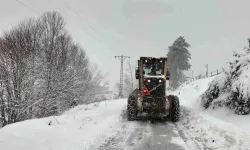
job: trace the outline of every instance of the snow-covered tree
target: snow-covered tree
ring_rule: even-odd
[[[168,66],[170,70],[170,83],[172,88],[176,88],[178,85],[180,81],[181,74],[186,70],[189,70],[191,66],[189,62],[189,59],[191,59],[191,55],[188,50],[189,46],[190,48],[190,44],[188,44],[184,38],[185,37],[180,36],[174,41],[173,45],[169,47],[169,50],[167,54],[168,62]]]
[[[138,87],[138,83],[136,79],[135,78],[135,67],[131,64],[130,60],[127,64],[128,67],[127,68],[125,71],[124,76],[124,96],[127,97],[133,92],[134,89]]]
[[[234,54],[235,59],[234,61],[229,63],[229,70],[224,72],[216,77],[210,84],[208,89],[206,91],[200,98],[202,102],[203,107],[207,108],[211,107],[214,109],[217,107],[221,107],[226,106],[231,109],[237,114],[242,115],[249,114],[250,110],[250,100],[249,96],[250,94],[250,73],[249,75],[250,69],[250,57],[249,48],[245,48],[241,54],[235,53]]]
[[[62,16],[57,12],[46,12],[37,19],[32,18],[23,21],[8,31],[7,30],[0,39],[0,126],[35,117],[41,117],[59,114],[60,113],[76,105],[91,102],[91,95],[96,94],[100,89],[106,77],[95,65],[90,63],[84,49],[80,46],[74,43],[71,36],[65,28],[65,22]]]

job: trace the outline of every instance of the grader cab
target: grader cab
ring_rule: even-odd
[[[134,90],[130,95],[128,99],[127,108],[127,115],[129,121],[136,120],[138,115],[145,114],[151,119],[158,117],[164,118],[165,120],[169,118],[171,121],[175,122],[179,120],[179,100],[177,96],[171,95],[167,95],[166,90],[166,85],[169,81],[170,73],[167,66],[167,58],[142,57],[141,56],[139,61],[138,59],[138,65],[135,71],[135,78],[138,79],[139,87]]]

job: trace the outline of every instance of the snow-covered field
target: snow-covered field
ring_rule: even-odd
[[[125,99],[111,101],[101,102],[98,107],[97,107],[92,104],[87,106],[86,105],[78,106],[65,113],[61,116],[55,117],[50,117],[41,119],[37,119],[29,120],[9,125],[5,127],[0,130],[0,149],[3,150],[79,150],[83,150],[90,149],[90,146],[99,143],[101,144],[107,137],[112,136],[112,134],[121,127],[121,110],[123,110],[126,104]]]

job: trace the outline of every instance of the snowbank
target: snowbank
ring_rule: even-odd
[[[250,135],[250,115],[237,115],[229,109],[225,107],[221,107],[221,108],[212,109],[212,108],[207,109],[203,111],[205,113],[213,117],[217,118],[233,125],[239,128],[246,133]]]
[[[197,80],[188,84],[186,84],[182,85],[179,89],[171,93],[171,94],[175,94],[179,97],[181,105],[194,111],[209,115],[210,116],[216,118],[233,125],[237,127],[246,133],[250,135],[250,127],[249,129],[250,123],[250,115],[237,115],[232,112],[233,111],[226,107],[220,107],[216,108],[210,107],[206,109],[200,104],[202,104],[201,99],[202,99],[201,95],[203,95],[205,91],[215,83],[217,83],[217,87],[222,87],[224,82],[223,77],[225,76],[222,74],[220,75],[204,79]],[[223,95],[219,98],[223,100]]]
[[[202,105],[206,108],[211,107],[213,108],[226,106],[231,109],[234,110],[235,114],[241,115],[245,115],[249,114],[250,110],[250,54],[247,50],[246,53],[242,54],[234,54],[237,58],[234,62],[230,64],[230,68],[229,72],[225,72],[217,77],[210,85],[208,89],[206,91],[201,97]]]
[[[196,145],[196,148],[200,150],[201,149],[206,149],[233,150],[249,150],[250,148],[250,136],[245,133],[240,129],[235,127],[230,124],[200,112],[197,113],[188,108],[182,107],[181,110],[181,116],[180,120],[177,124],[178,129],[184,132],[182,132],[186,143],[192,145]]]
[[[194,81],[188,84],[183,84],[180,88],[175,91],[170,93],[178,96],[180,100],[181,108],[181,113],[180,122],[177,123],[177,127],[183,132],[185,141],[188,146],[196,145],[196,148],[201,149],[212,149],[231,150],[240,149],[244,150],[249,149],[250,145],[250,128],[249,130],[250,122],[250,116],[241,116],[230,113],[229,109],[223,108],[214,110],[210,109],[204,109],[201,105],[201,96],[211,85],[217,81],[219,87],[223,86],[223,75],[219,75],[213,77],[207,78]],[[191,149],[195,149],[192,146]]]
[[[169,93],[170,94],[176,95],[178,96],[180,100],[180,104],[183,106],[187,106],[186,107],[199,109],[201,107],[197,104],[201,102],[197,98],[207,90],[208,86],[209,83],[214,80],[215,76],[213,77],[202,79],[196,80],[187,84],[184,84],[180,86],[177,90]]]
[[[38,119],[29,120],[13,124],[6,126],[0,130],[0,149],[5,150],[45,150],[49,149],[58,150],[68,150],[70,149],[75,150],[90,149],[91,145],[100,144],[104,141],[106,137],[110,136],[116,132],[120,127],[122,117],[121,116],[122,111],[126,105],[126,100],[120,99],[122,100],[117,100],[102,102],[98,106],[94,106],[94,104],[88,105],[84,105],[78,106],[65,113],[61,116]]]

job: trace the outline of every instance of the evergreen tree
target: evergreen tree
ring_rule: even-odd
[[[180,79],[179,80],[180,74],[182,74],[184,70],[189,70],[191,66],[189,62],[189,59],[191,59],[191,55],[188,50],[188,48],[191,46],[185,41],[184,37],[180,36],[174,41],[173,45],[169,47],[169,50],[167,55],[168,61],[168,66],[170,70],[170,85],[172,88],[176,88],[178,86]]]

